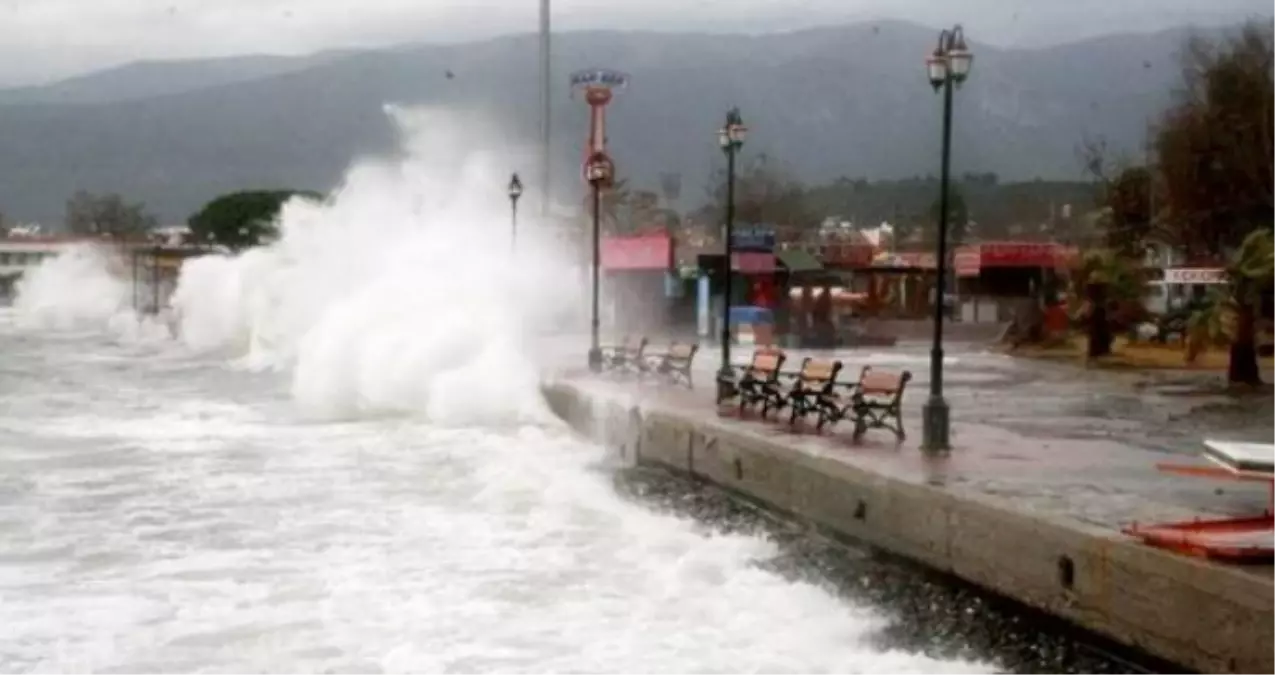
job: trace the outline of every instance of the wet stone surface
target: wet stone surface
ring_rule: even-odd
[[[713,532],[747,534],[763,537],[777,544],[779,555],[756,564],[786,578],[815,584],[850,602],[869,605],[889,619],[889,625],[873,638],[880,649],[900,649],[947,659],[969,659],[994,663],[1000,671],[1021,673],[1044,672],[1069,673],[1170,672],[1172,667],[1122,648],[1025,607],[899,559],[862,547],[834,541],[800,524],[776,516],[718,489],[655,468],[621,468],[614,474],[618,493],[652,508],[696,520]]]

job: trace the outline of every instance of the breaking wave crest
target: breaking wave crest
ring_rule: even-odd
[[[566,265],[543,234],[530,223],[519,231],[516,253],[511,250],[510,209],[504,190],[510,171],[508,154],[481,146],[494,135],[448,112],[389,110],[404,136],[405,157],[392,161],[363,161],[350,168],[340,188],[323,204],[299,198],[283,206],[278,242],[234,257],[206,256],[185,263],[171,304],[180,317],[180,336],[192,348],[226,350],[253,368],[291,369],[293,394],[304,411],[321,419],[404,412],[423,413],[436,422],[470,424],[545,422],[551,419],[539,393],[539,367],[531,341],[573,305],[579,294]]]

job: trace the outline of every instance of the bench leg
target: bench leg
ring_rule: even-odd
[[[836,405],[826,400],[821,400],[817,402],[817,408],[818,420],[816,426],[816,432],[821,433],[825,425],[831,427],[835,425],[839,418],[839,410]]]
[[[798,422],[804,422],[805,417],[807,410],[806,402],[803,396],[792,396],[790,399],[790,405],[791,409],[789,422],[789,426],[795,429]]]
[[[852,434],[852,440],[856,443],[860,442],[867,429],[867,423],[863,416],[856,416],[854,424],[854,428]]]
[[[783,410],[787,405],[786,401],[777,397],[773,393],[767,396],[763,409],[763,419],[767,418],[768,413],[773,411],[777,414]]]

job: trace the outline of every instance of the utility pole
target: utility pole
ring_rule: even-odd
[[[541,125],[540,154],[541,152],[540,201],[541,217],[547,220],[549,213],[550,186],[551,180],[550,142],[551,128],[551,99],[550,0],[540,0],[539,28],[540,34],[540,71]]]
[[[1148,231],[1152,230],[1155,221],[1156,207],[1155,201],[1156,195],[1155,191],[1156,185],[1153,157],[1153,147],[1152,122],[1149,116],[1145,121],[1144,161],[1148,183],[1148,211],[1147,215],[1148,221]]]

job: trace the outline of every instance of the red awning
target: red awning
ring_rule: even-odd
[[[1078,256],[1077,248],[1050,242],[991,242],[960,247],[954,252],[954,265],[959,276],[978,276],[982,268],[1061,268],[1072,264]]]
[[[644,270],[651,271],[668,270],[673,267],[673,246],[671,238],[662,234],[622,237],[604,237],[600,243],[600,254],[601,268],[608,271],[635,270]]]
[[[977,247],[962,246],[956,249],[953,255],[953,264],[957,277],[978,277],[981,271],[981,258],[980,253]]]

